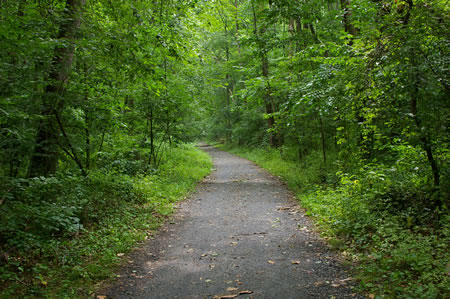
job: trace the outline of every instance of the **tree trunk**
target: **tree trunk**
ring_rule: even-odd
[[[349,9],[350,4],[350,0],[340,0],[342,9],[344,10],[343,20],[345,32],[349,33],[353,36],[354,36],[358,35],[359,31],[352,23],[351,20],[352,12],[350,8]],[[352,40],[350,40],[349,45],[350,45],[354,44]]]
[[[75,49],[74,41],[76,40],[76,35],[81,23],[81,12],[86,0],[67,0],[64,16],[64,22],[60,28],[58,40],[68,40],[68,45],[58,46],[55,50],[47,83],[43,97],[43,106],[41,112],[42,119],[39,125],[37,133],[35,149],[31,159],[29,176],[45,176],[55,172],[57,167],[58,157],[57,138],[59,131],[55,116],[63,111],[64,103],[62,96],[63,91],[68,79]]]
[[[278,140],[276,136],[272,131],[275,123],[273,115],[274,111],[273,106],[271,95],[271,90],[269,80],[269,67],[267,55],[263,54],[261,58],[262,60],[262,72],[263,76],[267,82],[264,93],[265,112],[268,116],[267,121],[269,132],[269,139],[270,145],[274,147],[278,146]]]
[[[156,163],[155,148],[155,140],[154,128],[153,109],[151,106],[150,109],[148,116],[148,120],[150,125],[150,136],[149,134],[150,140],[150,148],[149,163],[148,161],[149,166],[153,165]]]
[[[413,115],[414,121],[419,132],[420,139],[422,146],[426,153],[429,164],[431,168],[433,178],[433,182],[436,188],[440,186],[440,179],[439,168],[437,163],[434,157],[431,144],[427,133],[422,131],[422,126],[421,121],[417,114],[417,93],[418,91],[417,84],[415,84],[413,92],[411,95],[410,103],[411,107],[411,114]]]
[[[86,151],[85,158],[85,163],[86,169],[90,169],[91,151],[91,140],[89,126],[90,123],[89,112],[87,109],[85,112],[85,140],[86,144],[85,151]]]
[[[273,129],[275,121],[273,116],[274,110],[273,99],[272,99],[270,82],[269,81],[269,66],[266,47],[266,44],[261,35],[265,33],[267,28],[264,25],[259,31],[257,24],[257,12],[252,1],[252,7],[254,20],[254,33],[258,41],[259,51],[260,51],[261,59],[262,74],[266,81],[266,84],[263,97],[264,97],[265,112],[268,115],[267,122],[269,133],[269,142],[272,147],[276,147],[279,145],[277,136],[274,134]],[[259,9],[260,11],[262,7],[260,5]]]
[[[327,161],[326,148],[326,138],[325,134],[324,125],[322,117],[319,111],[320,132],[321,134],[322,151],[323,157],[323,161],[326,166]]]
[[[240,55],[241,52],[240,48],[241,48],[239,40],[239,29],[238,12],[238,1],[236,0],[234,2],[234,5],[236,10],[235,19],[235,41],[237,46],[237,50]]]
[[[231,109],[231,102],[232,92],[233,94],[232,86],[231,77],[229,73],[227,71],[226,76],[226,91],[225,89],[226,95],[226,141],[227,143],[231,143],[232,137],[232,132]],[[228,45],[227,45],[225,50],[226,52],[226,59],[227,63],[229,62],[230,58],[230,53]],[[225,33],[228,34],[227,26],[225,24]]]

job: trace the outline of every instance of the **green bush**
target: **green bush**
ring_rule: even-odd
[[[234,148],[231,151],[251,160],[269,170],[272,174],[282,177],[296,194],[302,205],[318,224],[323,235],[336,247],[344,251],[356,264],[356,275],[360,282],[360,291],[392,298],[443,298],[449,291],[448,261],[450,257],[448,252],[450,220],[444,208],[440,208],[434,203],[435,190],[430,189],[423,173],[429,171],[421,153],[416,148],[402,146],[393,157],[388,166],[381,163],[368,163],[358,168],[354,165],[345,172],[336,170],[345,168],[337,163],[329,165],[325,168],[321,164],[320,153],[312,152],[301,161],[296,160],[291,148],[283,148],[282,152],[272,149],[267,150]]]
[[[25,180],[23,179],[17,179],[10,182],[9,194],[7,194],[6,199],[0,206],[0,238],[6,246],[15,248],[19,250],[25,250],[32,249],[36,244],[39,248],[40,241],[53,236],[61,236],[79,231],[82,227],[79,215],[82,208],[79,202],[72,201],[66,196],[68,192],[65,190],[78,191],[71,189],[64,189],[74,185],[74,181],[79,181],[79,178],[67,177],[49,177],[47,178],[42,177]]]
[[[358,276],[361,281],[361,290],[397,298],[439,298],[448,291],[447,263],[449,256],[447,251],[449,236],[448,218],[443,211],[429,209],[430,194],[405,178],[409,175],[398,175],[395,171],[379,166],[367,166],[357,175],[340,174],[341,182],[337,189],[320,190],[310,194],[300,194],[301,203],[308,209],[308,213],[315,217],[327,236],[344,241],[346,250],[352,251],[359,264],[357,268]]]
[[[5,179],[1,181],[5,193],[1,194],[0,215],[0,297],[88,297],[94,282],[110,277],[114,268],[120,261],[117,253],[126,253],[140,241],[144,240],[150,230],[155,229],[164,217],[172,211],[172,203],[183,198],[196,184],[202,178],[209,173],[212,165],[209,156],[190,145],[182,145],[167,151],[165,161],[157,172],[152,174],[132,176],[121,171],[93,170],[85,178],[67,173],[59,173],[53,177],[26,179]]]
[[[365,255],[360,255],[361,259],[359,270],[359,277],[362,282],[362,287],[368,291],[384,294],[390,297],[401,298],[440,298],[450,291],[449,278],[447,274],[448,261],[450,257],[448,250],[449,231],[448,218],[440,230],[431,231],[422,227],[415,227],[410,230],[405,230],[401,222],[397,222],[391,218],[380,223],[373,235],[371,245],[367,247]]]

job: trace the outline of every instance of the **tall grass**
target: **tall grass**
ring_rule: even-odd
[[[221,147],[227,150],[253,161],[273,174],[282,178],[295,193],[301,204],[313,218],[325,238],[355,265],[355,275],[359,282],[359,290],[376,298],[444,298],[450,293],[449,270],[450,220],[446,210],[430,210],[426,208],[432,199],[426,189],[417,183],[418,174],[405,168],[405,163],[388,167],[382,164],[366,165],[343,171],[337,163],[324,164],[319,153],[313,152],[300,161],[292,154],[293,150],[234,148]]]

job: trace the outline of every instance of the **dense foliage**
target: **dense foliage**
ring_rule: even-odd
[[[449,153],[449,7],[446,0],[185,0],[181,1],[71,0],[0,0],[0,234],[0,259],[2,286],[34,283],[36,292],[48,282],[43,270],[52,252],[57,266],[58,254],[88,231],[97,233],[108,214],[112,222],[119,223],[122,216],[113,214],[121,207],[127,219],[133,218],[132,206],[138,205],[152,214],[161,199],[189,181],[185,167],[201,157],[195,156],[192,161],[179,159],[180,152],[193,153],[181,144],[205,137],[232,145],[255,148],[259,160],[285,167],[279,171],[298,193],[301,200],[330,236],[351,247],[361,264],[360,276],[364,290],[397,297],[407,296],[438,297],[449,289],[444,250],[448,247]],[[166,179],[181,175],[179,183],[162,190]]]
[[[326,234],[348,251],[353,249],[353,255],[360,263],[359,276],[364,291],[396,297],[439,298],[448,292],[448,244],[449,156],[449,101],[450,95],[448,71],[449,31],[448,3],[443,1],[409,0],[405,1],[381,0],[265,1],[224,1],[211,3],[214,9],[204,11],[204,25],[201,31],[207,41],[203,46],[210,54],[212,78],[216,79],[216,95],[210,102],[210,138],[242,148],[236,152],[251,158],[287,180],[311,215],[315,216]],[[213,14],[215,22],[209,21]]]
[[[363,165],[397,166],[394,171],[399,175],[408,175],[410,183],[419,189],[424,188],[430,198],[425,199],[430,208],[442,208],[448,197],[448,99],[450,95],[448,72],[448,7],[445,1],[346,1],[233,1],[218,1],[211,5],[215,8],[203,12],[204,21],[205,51],[210,57],[212,70],[208,71],[222,88],[211,102],[211,137],[245,145],[270,145],[274,147],[296,149],[299,160],[313,151],[321,151],[323,167],[339,162],[342,170],[353,169]],[[209,21],[213,13],[215,23]]]
[[[184,198],[187,192],[191,191],[197,182],[209,173],[212,165],[208,155],[190,146],[180,146],[169,150],[165,154],[166,161],[155,174],[135,176],[115,170],[90,172],[88,180],[78,176],[62,174],[19,181],[14,192],[14,205],[5,203],[2,207],[2,216],[0,224],[0,233],[5,242],[2,246],[4,253],[0,275],[2,291],[0,297],[5,298],[17,297],[86,298],[94,291],[95,282],[112,277],[115,269],[122,261],[122,256],[136,246],[136,243],[152,236],[153,232],[172,210],[174,202]]]
[[[350,261],[355,277],[360,283],[358,288],[362,293],[373,294],[377,297],[400,298],[441,298],[449,291],[448,262],[450,255],[447,249],[450,232],[448,215],[442,217],[440,222],[431,221],[426,217],[433,217],[422,206],[410,204],[406,209],[393,205],[389,187],[394,181],[379,171],[363,169],[352,177],[338,172],[338,181],[332,185],[322,183],[324,173],[319,162],[322,157],[319,153],[309,155],[300,161],[294,156],[280,156],[279,151],[274,149],[240,148],[227,148],[233,152],[249,159],[266,168],[275,175],[282,177],[296,194],[308,214],[314,218],[322,234],[334,248],[341,250],[342,255]]]
[[[118,263],[116,254],[128,250],[156,223],[159,216],[168,213],[171,202],[183,196],[210,168],[210,162],[191,147],[182,144],[191,141],[200,132],[195,123],[201,110],[197,101],[192,100],[198,87],[192,62],[195,57],[190,41],[192,24],[185,14],[195,5],[193,1],[174,2],[160,1],[21,0],[17,1],[1,0],[0,6],[0,282],[5,296],[42,296],[59,288],[67,291],[66,296],[74,297],[79,286],[111,275],[111,264]]]

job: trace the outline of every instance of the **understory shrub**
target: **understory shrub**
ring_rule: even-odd
[[[327,236],[345,242],[345,248],[351,252],[358,263],[357,273],[363,291],[396,298],[440,298],[449,291],[448,262],[450,257],[447,250],[450,238],[449,231],[449,219],[445,210],[431,209],[434,205],[429,193],[403,178],[391,169],[377,168],[366,166],[359,174],[350,176],[341,173],[341,184],[335,189],[319,190],[309,194],[300,194],[299,198],[310,215],[314,216]]]
[[[209,156],[190,145],[180,145],[165,152],[166,158],[158,171],[150,174],[141,174],[134,176],[117,171],[94,170],[89,172],[86,178],[67,173],[58,173],[54,176],[28,179],[14,179],[2,180],[3,189],[0,206],[0,297],[84,297],[88,296],[94,282],[111,276],[113,267],[121,261],[117,254],[129,251],[137,242],[145,239],[148,235],[172,209],[172,203],[183,198],[196,184],[202,178],[209,173],[212,165]]]
[[[430,185],[424,177],[423,173],[429,171],[423,154],[413,147],[402,147],[389,166],[380,162],[364,164],[358,168],[354,166],[342,172],[338,162],[324,167],[320,159],[320,153],[311,153],[300,161],[296,160],[291,149],[284,149],[281,155],[279,150],[228,148],[231,152],[238,154],[255,162],[273,174],[281,177],[297,195],[308,215],[312,216],[318,225],[323,235],[333,245],[338,248],[355,263],[355,274],[360,282],[360,291],[381,297],[396,298],[444,298],[450,291],[449,287],[448,264],[450,257],[448,250],[450,243],[449,219],[446,206],[437,205],[436,196],[445,201],[448,195],[444,189],[439,192],[428,187]]]

